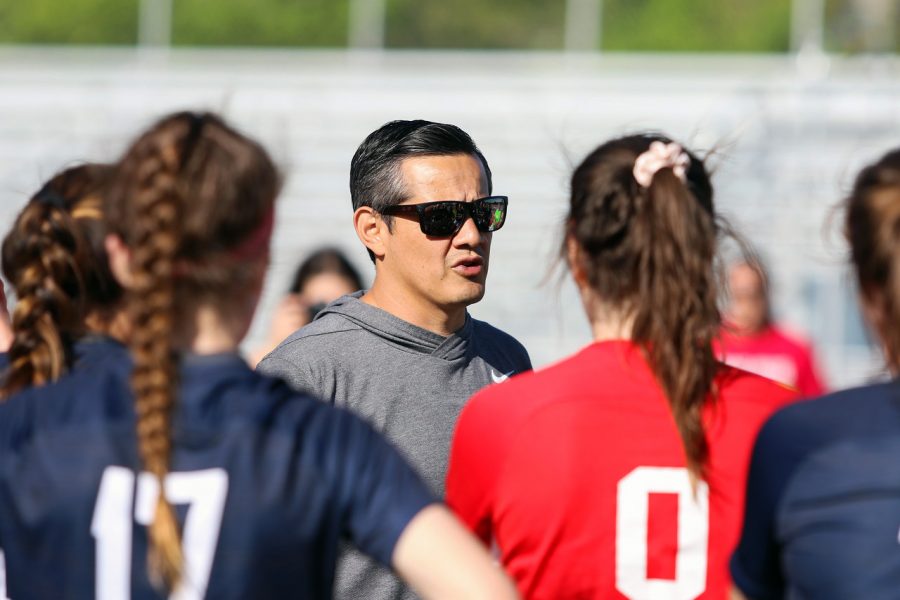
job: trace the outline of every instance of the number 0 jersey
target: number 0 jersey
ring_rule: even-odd
[[[396,541],[414,515],[435,500],[394,449],[358,418],[289,389],[284,383],[252,372],[236,354],[186,357],[182,362],[179,394],[173,421],[173,450],[165,490],[179,517],[185,559],[183,584],[175,598],[330,598],[338,541],[342,534],[383,563],[389,563]],[[0,598],[111,599],[165,597],[152,586],[147,573],[147,524],[152,521],[158,490],[157,479],[139,470],[133,401],[128,388],[130,365],[126,349],[110,341],[92,343],[74,372],[53,385],[24,391],[0,406],[0,561],[5,564],[5,592],[0,568]]]
[[[759,377],[724,365],[716,382],[719,398],[703,415],[711,453],[707,479],[692,487],[681,442],[668,402],[638,347],[627,341],[596,342],[572,357],[543,370],[519,376],[478,393],[463,410],[453,442],[447,484],[447,504],[486,542],[495,541],[507,571],[514,577],[523,596],[531,599],[596,598],[664,598],[668,599],[725,598],[728,587],[727,561],[739,534],[747,465],[755,433],[772,410],[795,397],[789,389]]]

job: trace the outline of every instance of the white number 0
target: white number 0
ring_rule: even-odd
[[[96,565],[95,580],[97,600],[125,599],[130,597],[132,533],[133,521],[147,526],[152,522],[159,493],[158,480],[149,473],[142,473],[138,476],[135,501],[134,472],[124,467],[110,466],[104,470],[90,531],[96,540]],[[218,538],[228,485],[227,473],[222,468],[196,471],[168,473],[165,480],[165,493],[170,504],[190,504],[184,526],[182,544],[185,560],[183,582],[169,596],[170,600],[201,600],[205,595]],[[130,514],[134,506],[134,519]]]
[[[616,589],[632,600],[664,598],[668,600],[693,600],[705,590],[706,583],[709,509],[708,504],[708,485],[704,482],[698,482],[696,493],[692,490],[688,470],[683,468],[638,467],[618,482],[617,497],[616,562]],[[649,579],[647,575],[649,500],[649,493],[678,494],[676,579]]]

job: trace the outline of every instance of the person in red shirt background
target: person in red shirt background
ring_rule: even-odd
[[[453,439],[445,501],[485,544],[496,543],[501,561],[527,599],[590,598],[725,599],[729,584],[727,561],[739,535],[750,449],[759,427],[775,409],[794,399],[793,391],[758,376],[718,363],[712,345],[720,326],[713,264],[717,235],[711,185],[703,161],[662,135],[633,135],[606,142],[589,155],[574,172],[562,252],[578,288],[595,341],[562,362],[482,390],[464,407]]]
[[[817,366],[811,346],[804,341],[776,326],[772,320],[768,292],[768,275],[761,262],[754,260],[734,263],[728,271],[729,303],[726,313],[726,323],[721,332],[718,354],[724,362],[794,387],[805,397],[819,396],[827,390]]]

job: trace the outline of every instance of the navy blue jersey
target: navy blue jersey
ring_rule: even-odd
[[[254,373],[236,354],[186,357],[182,362],[179,399],[173,420],[173,453],[165,490],[180,519],[185,559],[185,585],[174,598],[330,598],[338,540],[342,535],[382,562],[389,563],[397,539],[410,520],[434,499],[390,445],[358,418],[289,389],[283,382]],[[96,342],[86,351],[75,370],[55,384],[19,393],[0,406],[0,550],[5,561],[8,597],[14,600],[33,598],[162,598],[147,576],[147,524],[152,520],[158,488],[155,478],[139,471],[133,402],[128,386],[130,363],[126,349],[111,342]]]
[[[741,541],[731,561],[732,580],[752,600],[775,598],[805,599],[900,598],[900,411],[900,382],[895,381],[831,394],[818,400],[794,404],[777,413],[762,429],[755,445],[748,481],[745,519]]]
[[[75,363],[74,368],[77,368],[78,364],[84,360],[102,359],[102,357],[105,353],[107,349],[119,345],[110,338],[103,336],[91,334],[83,337],[80,341],[75,344],[73,350]],[[0,381],[4,380],[11,365],[9,351],[0,353]]]

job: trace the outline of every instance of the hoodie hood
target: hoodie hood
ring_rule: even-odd
[[[384,342],[407,351],[429,355],[446,360],[454,360],[467,357],[473,327],[473,320],[467,312],[464,326],[449,336],[445,337],[407,322],[383,310],[368,304],[360,300],[365,291],[358,291],[339,298],[324,308],[316,315],[314,322],[337,317],[344,319],[382,339]]]

